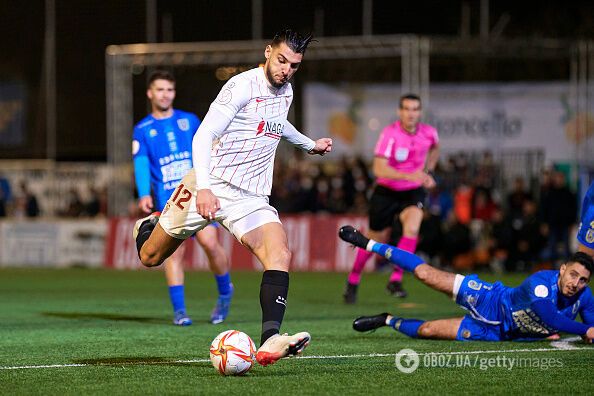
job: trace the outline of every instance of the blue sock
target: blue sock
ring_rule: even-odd
[[[402,318],[394,317],[389,321],[389,326],[402,333],[412,338],[418,338],[418,328],[426,321],[414,319],[404,319]]]
[[[398,248],[394,246],[373,241],[374,243],[371,247],[371,251],[384,257],[392,263],[397,265],[404,270],[411,272],[413,272],[417,266],[425,262],[418,256],[414,254]]]
[[[215,273],[215,277],[217,284],[219,295],[226,295],[230,293],[231,291],[231,283],[229,271],[223,275],[216,275]]]
[[[185,285],[176,285],[174,286],[169,286],[169,293],[174,312],[178,312],[181,311],[185,312],[184,286]]]

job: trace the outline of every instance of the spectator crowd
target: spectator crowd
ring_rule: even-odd
[[[529,270],[542,266],[553,266],[570,254],[570,235],[577,222],[578,197],[569,187],[566,174],[560,170],[548,169],[530,177],[518,176],[507,178],[503,176],[501,167],[488,151],[481,156],[472,159],[463,153],[449,156],[440,162],[435,172],[437,187],[428,193],[417,251],[435,265],[463,269],[485,266],[496,272]],[[344,158],[337,162],[325,162],[315,163],[295,156],[289,160],[277,162],[271,202],[281,213],[308,213],[355,214],[366,215],[368,198],[373,187],[373,176],[370,171],[370,165],[360,158]],[[401,229],[396,218],[393,241],[398,240]]]
[[[502,175],[501,162],[494,161],[493,156],[488,151],[475,159],[463,154],[443,156],[435,171],[437,187],[428,192],[417,252],[435,265],[463,270],[483,266],[497,272],[530,270],[545,265],[554,265],[569,255],[572,231],[577,224],[578,196],[570,189],[566,173],[556,169],[545,169],[539,174],[511,177]],[[281,213],[351,214],[366,215],[368,200],[374,184],[370,164],[358,157],[346,157],[339,160],[315,162],[305,159],[298,151],[290,157],[276,160],[271,203]],[[6,179],[0,178],[0,217],[22,218],[43,216],[43,196],[33,193],[25,181],[20,182],[13,191]],[[107,189],[91,187],[83,199],[79,191],[73,187],[61,199],[61,205],[55,214],[59,217],[93,217],[106,215]],[[398,241],[400,228],[396,219],[393,240]],[[136,205],[130,204],[130,212],[136,211]]]

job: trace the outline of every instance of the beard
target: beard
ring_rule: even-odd
[[[274,76],[271,73],[269,68],[265,68],[265,73],[268,80],[272,86],[278,89],[283,87],[288,81],[288,80],[282,83],[279,83],[275,82]]]

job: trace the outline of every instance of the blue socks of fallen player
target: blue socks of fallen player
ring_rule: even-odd
[[[185,312],[185,310],[184,285],[177,285],[173,286],[169,286],[169,290],[170,300],[172,304],[174,312]]]
[[[395,317],[392,317],[389,322],[388,325],[398,331],[412,338],[419,338],[418,334],[418,330],[425,321],[421,320],[413,319],[407,319]]]
[[[229,272],[226,273],[222,275],[214,275],[217,283],[217,287],[218,289],[219,295],[228,295],[231,291],[231,281]]]
[[[373,252],[382,256],[406,271],[413,272],[417,266],[425,263],[419,256],[388,244],[384,244],[371,240],[367,248]]]

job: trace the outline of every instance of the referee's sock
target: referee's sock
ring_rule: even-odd
[[[386,324],[391,327],[400,332],[412,338],[419,338],[418,331],[419,327],[426,321],[415,319],[406,319],[393,316],[389,316],[387,319]]]
[[[368,260],[373,254],[373,253],[357,247],[357,251],[354,263],[351,271],[348,277],[348,282],[353,285],[358,285],[360,282],[362,272]]]
[[[280,332],[280,327],[282,323],[286,307],[289,283],[289,273],[284,271],[274,270],[268,270],[263,273],[260,291],[260,301],[262,312],[262,322],[261,345],[270,337]]]

